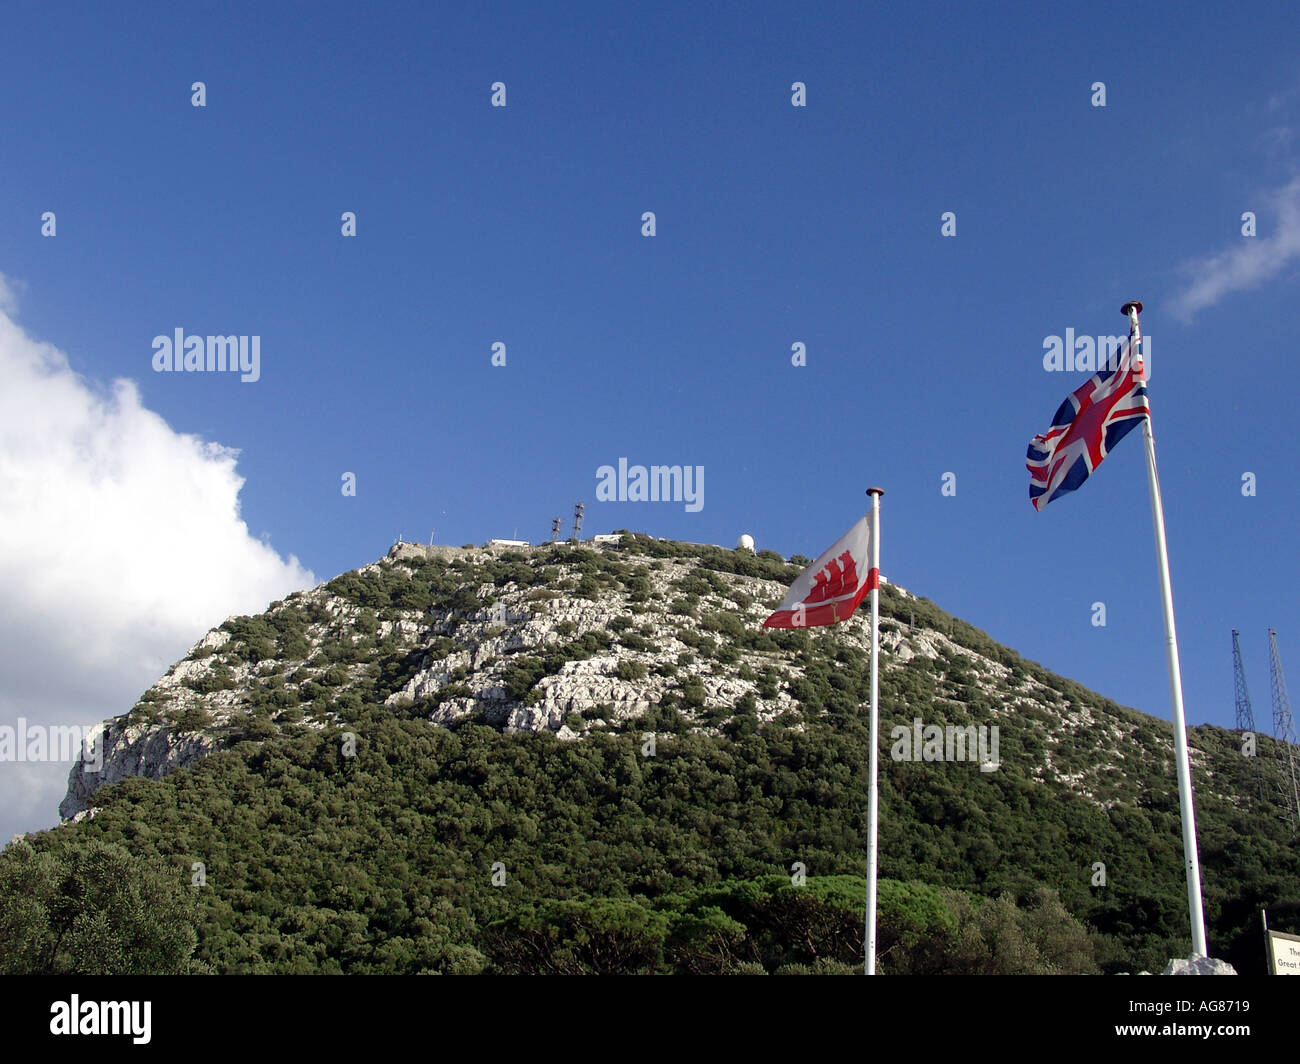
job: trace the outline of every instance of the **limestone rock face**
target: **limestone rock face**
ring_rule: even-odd
[[[102,745],[102,763],[83,758],[71,772],[61,814],[68,819],[86,810],[97,789],[135,775],[158,779],[234,742],[268,740],[291,728],[348,728],[361,707],[378,705],[446,728],[472,721],[510,732],[545,733],[564,741],[637,727],[667,714],[690,729],[718,733],[776,722],[795,729],[832,712],[821,700],[849,689],[824,669],[863,668],[870,653],[864,614],[833,628],[761,638],[763,623],[799,570],[774,556],[701,554],[685,544],[647,553],[642,535],[614,543],[472,548],[396,544],[386,557],[272,605],[259,616],[230,618],[206,634],[144,694],[129,714],[100,724],[94,742]],[[1131,772],[1136,721],[1089,705],[1062,691],[986,639],[975,650],[956,639],[957,624],[930,604],[882,581],[881,674],[906,684],[909,703],[884,706],[883,728],[913,724],[912,702],[931,702],[936,724],[966,719],[966,701],[980,704],[978,724],[1029,720],[1040,754],[1028,772],[1041,781],[1051,777],[1104,808],[1107,774]],[[1056,763],[1058,749],[1069,759],[1077,739],[1105,733],[1115,753],[1094,768]],[[852,697],[843,696],[833,711],[852,712]]]
[[[1238,974],[1233,966],[1226,961],[1194,954],[1186,959],[1172,959],[1166,967],[1162,974],[1167,975],[1234,975]]]
[[[123,717],[101,723],[92,731],[87,744],[96,754],[89,763],[84,755],[70,770],[67,793],[59,808],[60,816],[65,819],[75,818],[90,809],[90,799],[99,788],[135,776],[159,779],[170,772],[188,765],[217,748],[219,741],[202,733],[178,733],[165,725],[143,726],[127,724]]]

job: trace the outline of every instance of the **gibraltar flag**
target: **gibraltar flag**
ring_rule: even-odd
[[[764,627],[793,628],[828,625],[849,619],[869,591],[879,586],[879,570],[870,568],[870,517],[864,516],[830,548],[796,579],[779,607],[764,623]]]

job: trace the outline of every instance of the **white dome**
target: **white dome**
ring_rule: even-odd
[[[754,541],[751,535],[746,534],[742,534],[737,541],[736,549],[740,550],[742,549],[754,552]]]

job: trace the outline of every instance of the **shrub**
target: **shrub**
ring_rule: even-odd
[[[728,612],[718,612],[705,615],[700,622],[701,629],[720,633],[734,640],[740,641],[745,640],[750,633],[742,619],[734,613]]]
[[[623,659],[618,662],[616,673],[620,680],[633,681],[644,679],[649,675],[646,665],[640,661],[629,659]]]
[[[447,701],[457,698],[471,698],[475,695],[473,689],[466,684],[454,682],[446,685],[439,689],[430,701],[430,710]]]
[[[320,684],[329,687],[338,687],[347,683],[349,679],[347,671],[339,666],[335,665],[326,671],[318,678]]]
[[[197,732],[212,725],[212,717],[208,710],[202,707],[195,707],[187,708],[174,719],[174,725],[179,732]]]
[[[128,716],[129,724],[154,725],[160,723],[163,719],[161,714],[156,707],[152,704],[141,701],[131,710]]]
[[[295,659],[304,659],[310,651],[311,645],[301,633],[294,632],[280,638],[279,653],[282,658]]]
[[[272,738],[278,734],[278,730],[270,720],[264,717],[256,716],[249,716],[241,725],[242,737],[247,740],[260,741]]]
[[[200,694],[207,694],[219,691],[233,689],[235,685],[233,674],[229,666],[220,663],[207,672],[196,677],[187,678],[184,682],[184,686]]]

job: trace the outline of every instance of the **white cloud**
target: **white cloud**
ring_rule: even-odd
[[[1188,277],[1187,287],[1172,301],[1172,312],[1186,321],[1198,311],[1219,302],[1225,295],[1254,288],[1274,278],[1300,257],[1300,178],[1295,178],[1287,185],[1263,197],[1264,211],[1256,211],[1260,228],[1271,226],[1273,231],[1257,237],[1238,236],[1225,251],[1183,265],[1183,271]]]
[[[21,282],[8,278],[0,273],[0,313],[12,314],[16,312],[18,300],[18,290],[21,286]]]
[[[14,321],[15,287],[0,274],[0,589],[0,724],[15,725],[18,717],[41,724],[86,725],[121,713],[207,630],[232,614],[260,612],[271,601],[317,581],[292,555],[286,560],[250,533],[239,514],[240,478],[234,450],[174,431],[162,418],[144,407],[134,383],[118,379],[106,390],[73,372],[63,352],[29,337]],[[15,832],[53,825],[70,765],[0,763],[0,846]]]

